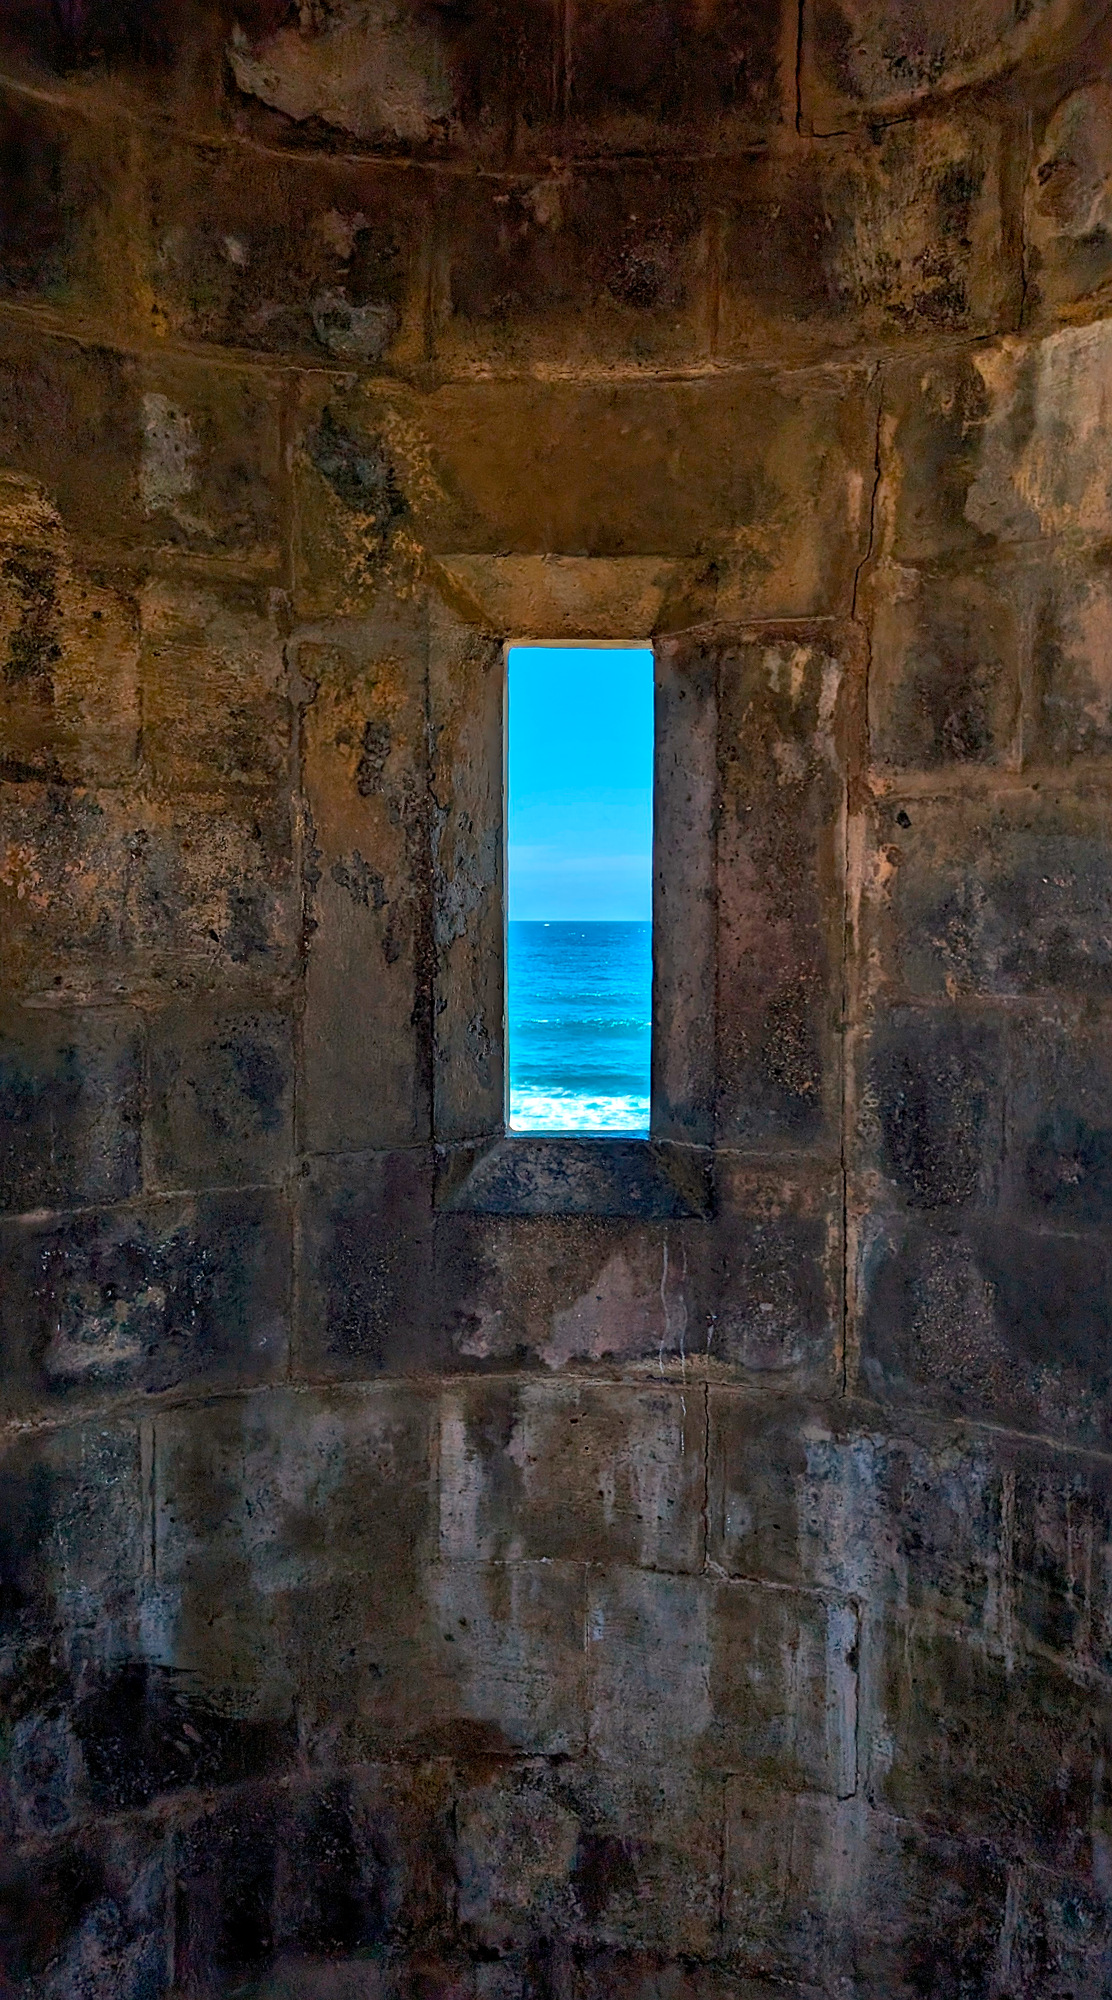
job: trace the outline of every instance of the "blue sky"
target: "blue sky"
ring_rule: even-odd
[[[511,921],[651,920],[653,705],[652,653],[650,649],[517,647],[509,652],[509,916]]]

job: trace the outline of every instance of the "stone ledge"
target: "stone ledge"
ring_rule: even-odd
[[[598,1216],[668,1220],[706,1217],[711,1211],[710,1157],[700,1149],[680,1148],[643,1139],[572,1136],[518,1135],[497,1139],[483,1148],[441,1149],[438,1155],[436,1207],[453,1211],[512,1216]]]

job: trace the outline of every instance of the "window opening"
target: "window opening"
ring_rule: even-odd
[[[515,646],[508,650],[508,857],[507,994],[509,1129],[513,1132],[593,1132],[645,1136],[649,1125],[652,945],[653,655],[648,646]]]

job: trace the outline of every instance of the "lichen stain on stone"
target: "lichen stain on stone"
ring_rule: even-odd
[[[347,565],[353,583],[364,583],[378,579],[398,590],[400,581],[420,560],[420,552],[411,537],[401,534],[401,525],[411,509],[383,440],[359,436],[338,420],[328,405],[306,443],[307,455],[342,507],[351,549]]]
[[[350,855],[336,859],[331,870],[332,880],[349,895],[353,902],[366,909],[381,910],[388,902],[382,875],[371,867],[357,848]]]
[[[451,117],[454,96],[437,37],[399,0],[326,0],[324,5],[301,8],[301,26],[284,28],[253,50],[241,30],[234,35],[227,54],[238,88],[300,123],[316,119],[359,140],[427,141]]]

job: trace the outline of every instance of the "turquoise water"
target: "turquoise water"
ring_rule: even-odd
[[[648,1131],[651,1016],[651,923],[628,922],[517,922],[508,924],[508,1010],[510,1069],[510,1129],[517,1131],[591,1131],[643,1135]]]

